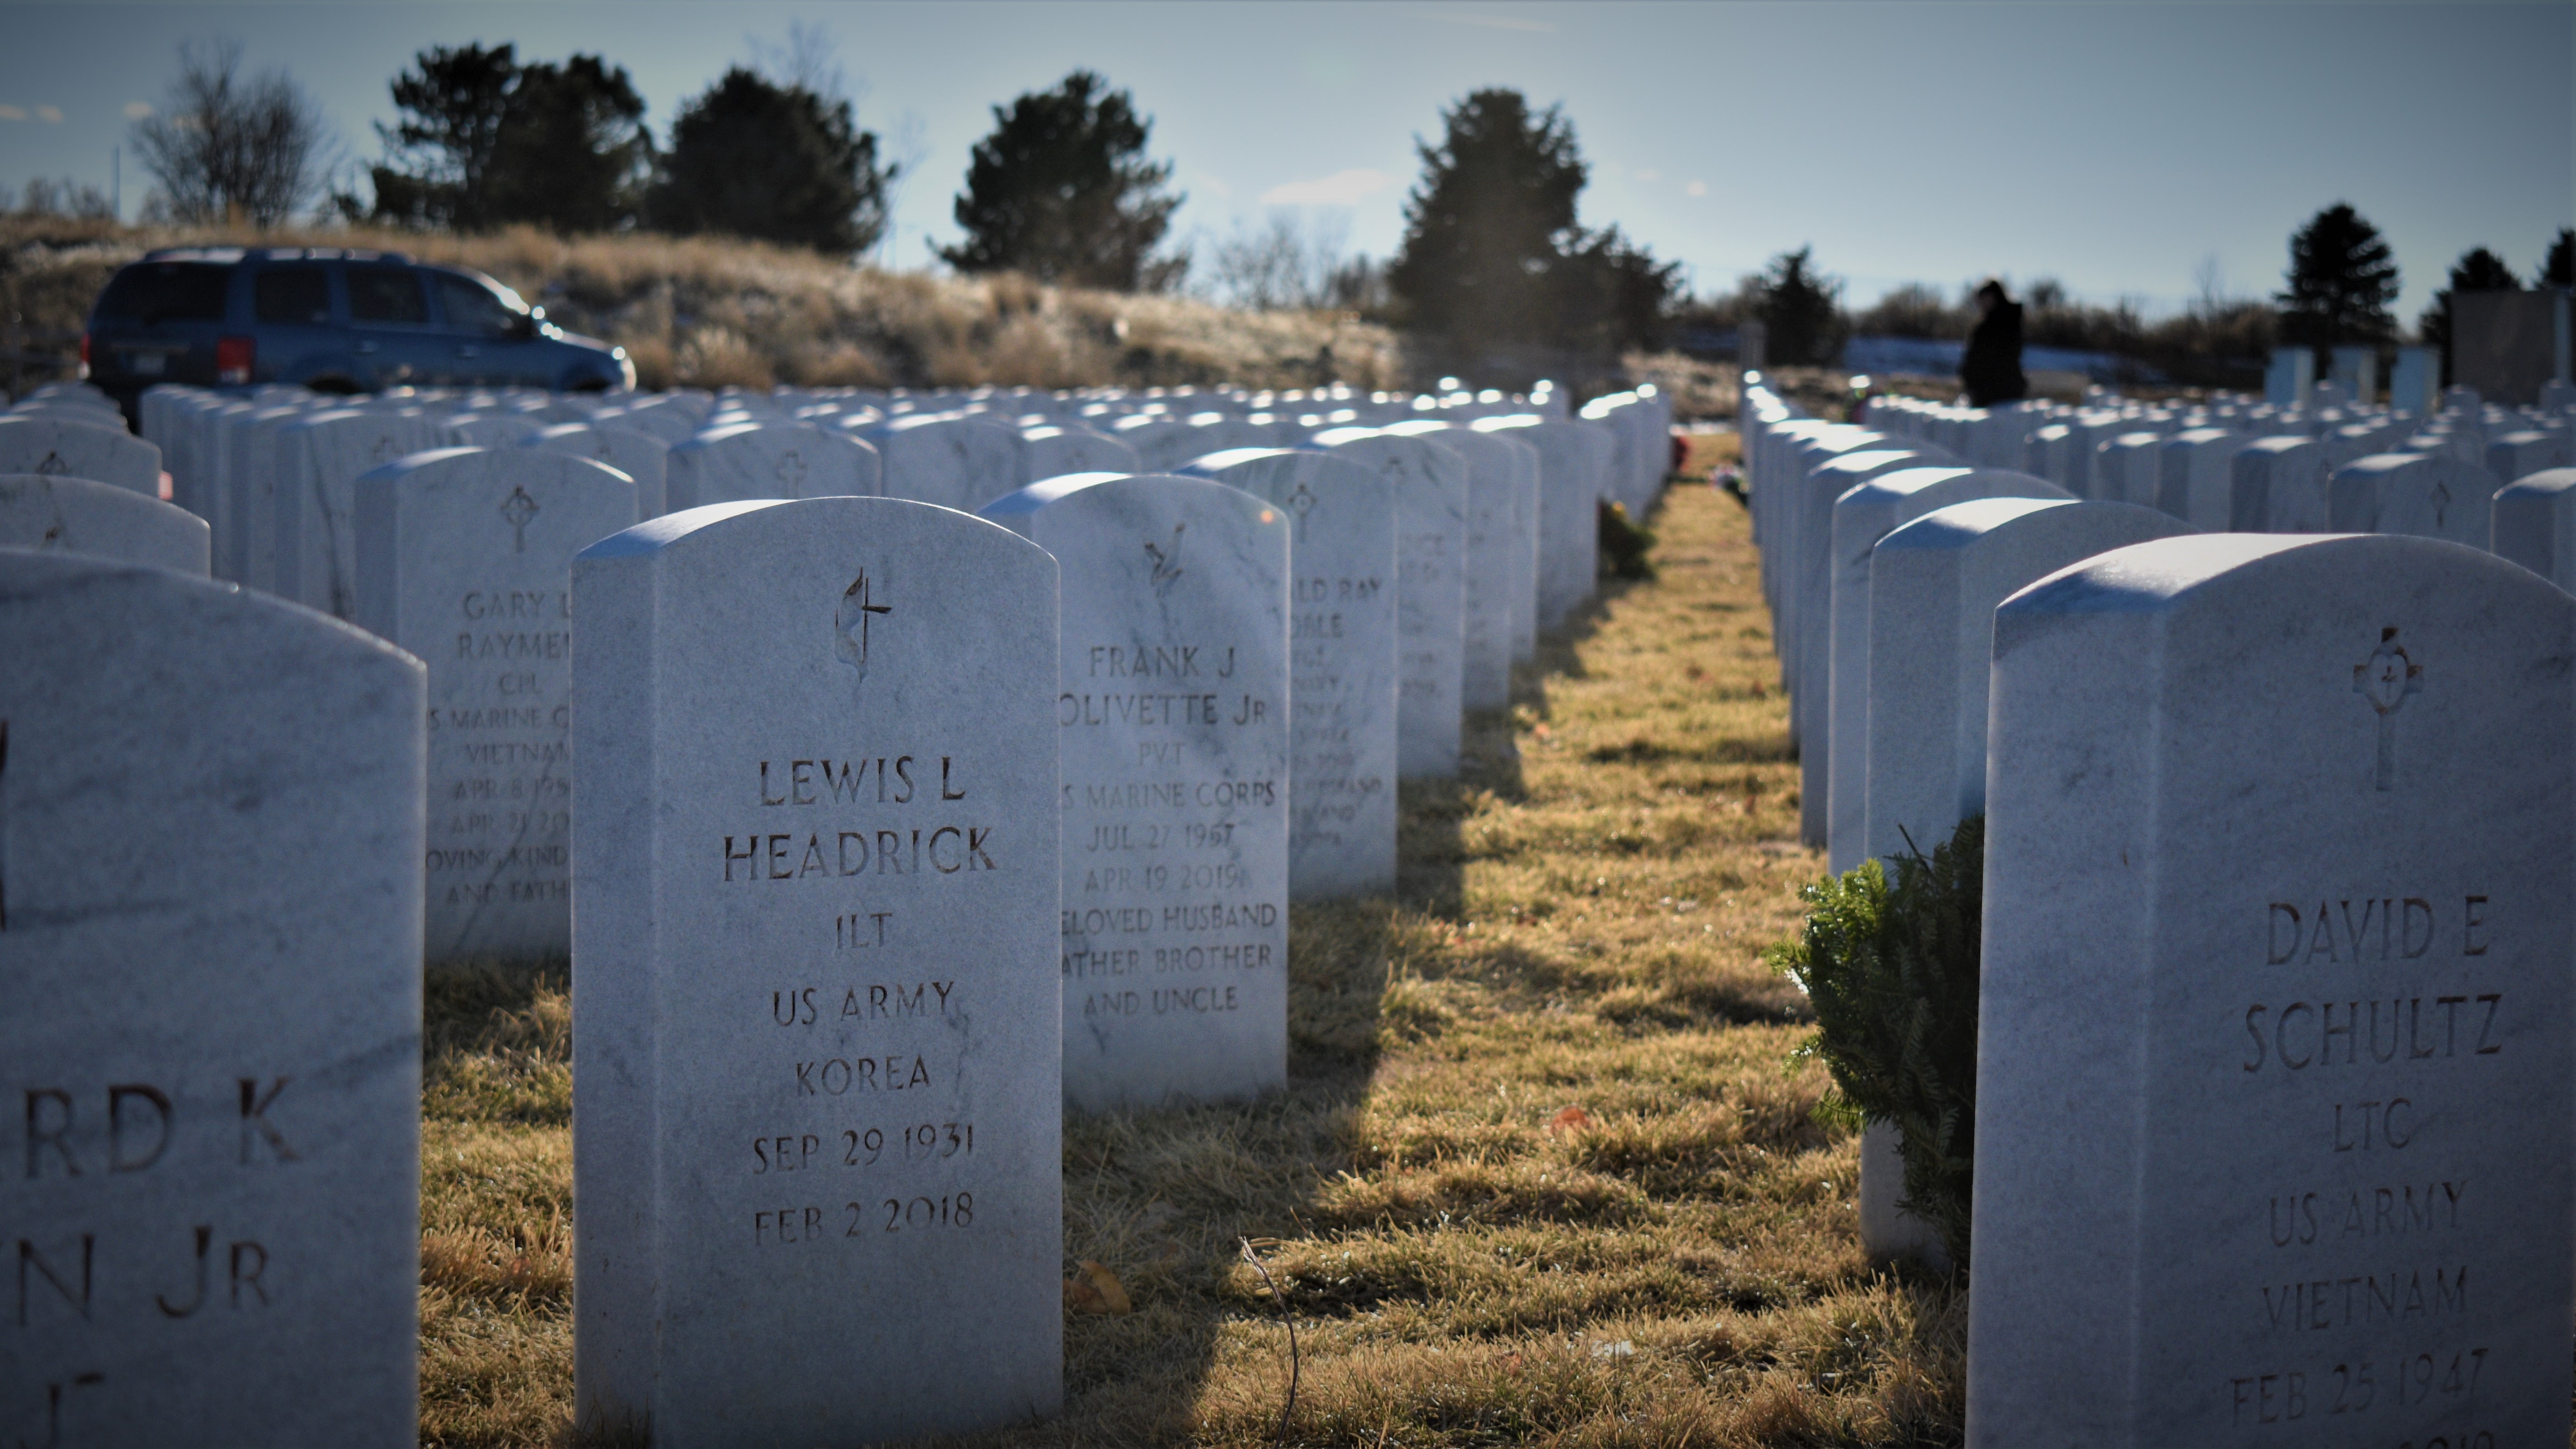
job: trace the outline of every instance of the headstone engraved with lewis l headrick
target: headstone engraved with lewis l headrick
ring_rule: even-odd
[[[356,482],[360,625],[419,656],[429,666],[425,958],[434,964],[485,956],[524,958],[562,954],[570,947],[570,568],[577,551],[636,522],[636,485],[624,475],[585,457],[506,445],[429,451],[371,471]]]
[[[0,1444],[398,1445],[416,1443],[422,673],[419,663],[358,630],[263,595],[173,572],[87,556],[0,550],[0,1102],[0,1240],[10,1297],[0,1324]]]
[[[856,1443],[988,1429],[1054,1411],[1062,1396],[1060,1036],[1056,951],[1055,563],[1022,538],[962,514],[903,500],[830,497],[708,506],[646,522],[593,545],[574,562],[574,922],[576,1399],[583,1424],[650,1431],[660,1446]]]
[[[989,504],[984,515],[1021,531],[1055,556],[1062,568],[1064,618],[1056,711],[1062,750],[1064,1100],[1088,1110],[1250,1096],[1285,1083],[1289,766],[1289,522],[1280,508],[1236,488],[1196,478],[1090,474],[1047,480]]]
[[[2558,1445],[2570,1435],[2569,1305],[2576,1300],[2576,1064],[2570,1057],[2571,866],[2576,866],[2576,601],[2514,564],[2449,543],[2413,537],[2218,535],[2122,547],[2040,581],[1997,610],[1990,741],[1967,1428],[1970,1445]]]

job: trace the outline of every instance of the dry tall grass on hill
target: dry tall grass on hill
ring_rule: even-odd
[[[626,346],[643,387],[910,386],[1026,385],[1047,388],[1235,383],[1254,388],[1302,388],[1336,381],[1366,390],[1427,388],[1453,362],[1356,313],[1314,310],[1240,311],[1191,297],[1138,295],[1045,286],[1016,275],[961,277],[851,265],[802,250],[722,238],[627,234],[564,238],[528,226],[480,236],[376,230],[273,231],[123,228],[101,220],[0,214],[0,329],[14,322],[16,343],[57,355],[66,373],[88,309],[115,268],[155,247],[190,245],[368,247],[477,268],[510,285],[567,328]],[[1693,415],[1732,413],[1734,372],[1672,356],[1588,359],[1550,355],[1549,373],[1587,397],[1637,379],[1662,381]]]
[[[1405,363],[1396,333],[1351,314],[1319,311],[1240,312],[1185,297],[1133,295],[1042,286],[1015,275],[970,278],[887,272],[794,249],[722,238],[677,238],[640,234],[561,238],[527,226],[482,236],[334,229],[308,232],[148,231],[70,219],[0,218],[0,313],[39,333],[77,333],[92,300],[116,267],[156,246],[207,245],[374,247],[474,267],[507,283],[568,328],[625,345],[645,386],[967,386],[994,383],[1048,387],[1238,383],[1255,387],[1305,387],[1335,380],[1371,390],[1401,386]]]

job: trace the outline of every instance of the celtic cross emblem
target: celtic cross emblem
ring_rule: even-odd
[[[2393,626],[2383,628],[2380,645],[2366,660],[2354,667],[2353,691],[2364,696],[2376,713],[2378,726],[2376,772],[2376,789],[2383,792],[2393,789],[2395,766],[2395,716],[2407,697],[2422,691],[2423,665],[2414,662],[2404,647],[2394,642],[2400,630]]]
[[[514,530],[514,553],[524,553],[524,529],[540,510],[540,506],[521,487],[514,487],[512,492],[501,505],[499,511],[502,517]]]
[[[890,614],[891,606],[872,603],[871,580],[863,569],[841,597],[836,620],[836,649],[839,658],[853,668],[863,684],[867,672],[870,616]]]
[[[1316,506],[1316,498],[1304,482],[1300,482],[1284,504],[1297,519],[1297,538],[1301,543],[1306,537],[1306,521],[1308,513]]]

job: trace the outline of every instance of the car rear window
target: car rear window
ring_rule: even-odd
[[[417,275],[405,268],[352,266],[346,270],[352,321],[363,323],[426,324],[429,320],[425,295]]]
[[[261,270],[254,279],[254,316],[259,322],[303,325],[328,324],[331,320],[327,273],[321,266],[276,266]]]
[[[138,263],[118,271],[99,300],[97,310],[100,317],[151,324],[167,321],[223,321],[230,266],[205,263]]]

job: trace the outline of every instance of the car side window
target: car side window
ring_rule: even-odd
[[[510,336],[516,328],[518,315],[487,288],[474,279],[442,273],[437,276],[441,299],[449,329],[494,337]]]
[[[424,325],[429,321],[425,295],[417,276],[407,268],[379,266],[352,266],[346,269],[352,320],[359,323],[383,323]]]
[[[332,321],[326,269],[319,266],[301,265],[263,268],[254,279],[254,316],[259,322],[301,325],[327,325]]]

